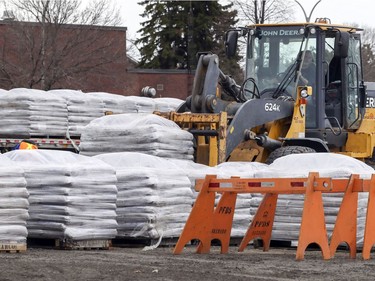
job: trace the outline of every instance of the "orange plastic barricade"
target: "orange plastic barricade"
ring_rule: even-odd
[[[266,193],[252,221],[250,226],[247,231],[239,247],[239,251],[242,252],[246,247],[250,241],[258,237],[262,239],[263,243],[263,250],[268,251],[270,246],[272,229],[273,225],[277,202],[278,194],[274,194],[268,193],[267,195]]]
[[[367,209],[366,220],[364,236],[364,241],[362,253],[362,256],[364,260],[370,259],[370,254],[372,246],[375,244],[375,176],[373,175],[369,189],[369,195]]]
[[[350,252],[350,257],[355,259],[356,255],[357,217],[358,196],[358,192],[353,192],[354,182],[355,179],[358,179],[358,175],[353,175],[350,179],[343,198],[340,209],[337,215],[336,221],[332,235],[331,239],[330,246],[331,257],[333,257],[338,247],[341,242],[346,242],[349,248]]]
[[[330,259],[330,254],[327,233],[326,229],[324,211],[323,207],[322,192],[317,192],[313,189],[315,188],[314,175],[310,175],[307,182],[304,204],[301,223],[296,258],[298,260],[302,260],[304,257],[304,253],[309,244],[314,243],[319,245],[324,259]],[[324,186],[327,188],[331,188],[331,184]]]
[[[193,239],[198,239],[200,243],[197,250],[198,253],[209,253],[212,239],[217,239],[221,241],[222,248],[221,253],[227,253],[229,248],[230,237],[236,200],[237,194],[235,193],[225,193],[222,197],[215,210],[214,208],[215,198],[215,192],[209,191],[210,179],[215,179],[215,176],[207,176],[188,219],[189,223],[187,223],[184,229],[185,234],[180,237],[174,249],[174,253],[178,253],[182,252],[184,246]]]
[[[353,175],[348,179],[334,179],[327,177],[319,177],[318,173],[311,172],[307,178],[281,178],[245,179],[241,178],[219,179],[212,175],[207,175],[205,179],[197,181],[196,189],[200,191],[189,217],[174,250],[174,254],[180,254],[186,244],[192,240],[200,240],[196,253],[209,253],[212,240],[216,239],[221,242],[221,253],[227,253],[229,249],[230,237],[235,207],[237,193],[261,193],[265,195],[239,247],[239,251],[243,251],[251,240],[258,238],[263,239],[263,251],[269,251],[270,242],[277,202],[278,194],[305,194],[303,210],[296,256],[296,260],[303,260],[306,248],[313,243],[318,244],[322,253],[323,259],[329,259],[333,257],[338,245],[342,242],[346,242],[350,248],[350,257],[355,258],[356,252],[356,240],[358,192],[369,192],[369,196],[364,237],[363,259],[369,259],[371,249],[375,242],[375,175],[370,180],[360,179],[358,175]],[[325,221],[322,193],[338,193],[344,193],[343,199],[329,245]],[[215,208],[215,196],[217,192],[222,194],[218,204]]]

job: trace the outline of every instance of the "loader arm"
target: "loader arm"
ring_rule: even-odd
[[[232,152],[239,144],[245,140],[245,130],[274,121],[292,116],[293,112],[294,102],[289,100],[261,99],[254,99],[246,102],[238,109],[233,119],[228,127],[226,137],[226,160]]]
[[[186,100],[185,105],[178,110],[178,112],[188,111],[189,110],[193,113],[218,113],[225,110],[229,114],[233,115],[242,103],[239,99],[240,91],[240,86],[229,76],[224,74],[219,67],[219,60],[216,54],[202,54],[199,59],[194,79],[192,93]],[[218,85],[220,84],[223,91],[222,91],[221,95],[225,95],[230,98],[224,99],[218,94]]]

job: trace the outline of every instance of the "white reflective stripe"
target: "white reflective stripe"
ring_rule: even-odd
[[[275,182],[261,182],[261,187],[274,187],[275,186]]]

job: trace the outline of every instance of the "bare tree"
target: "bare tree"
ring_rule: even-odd
[[[293,10],[295,7],[295,3],[289,0],[233,0],[234,6],[237,9],[240,22],[246,25],[252,23],[277,23],[290,21],[293,17]]]
[[[233,8],[237,10],[238,26],[245,26],[250,24],[265,23],[271,23],[290,22],[293,18],[293,12],[295,7],[296,7],[295,3],[290,0],[233,0]],[[242,58],[240,62],[241,66],[244,70],[245,64],[244,58],[246,57],[246,42],[240,39],[239,44],[239,52]]]
[[[133,61],[138,63],[138,62],[140,58],[140,51],[136,44],[135,43],[136,39],[130,35],[130,37],[128,33],[127,37],[127,41],[126,39],[127,45],[126,50],[127,56],[131,58]]]
[[[3,21],[7,31],[2,34],[0,54],[2,59],[0,63],[0,83],[9,87],[18,87],[39,88],[47,90],[79,76],[83,78],[90,73],[104,71],[103,66],[113,62],[125,55],[125,46],[118,45],[109,32],[117,30],[113,28],[107,28],[117,26],[121,21],[119,11],[111,1],[105,0],[89,1],[88,6],[83,7],[80,0],[3,0],[4,11],[11,11],[14,16],[12,20]]]
[[[361,48],[362,56],[362,62],[363,66],[364,80],[367,81],[375,82],[375,53],[374,55],[375,49],[375,28],[374,28],[367,26],[363,26],[365,27],[361,27],[364,29],[362,33],[362,50]]]
[[[368,26],[361,26],[355,22],[346,22],[343,24],[350,26],[363,29],[361,33],[361,47],[362,61],[364,80],[368,82],[375,82],[375,28]]]

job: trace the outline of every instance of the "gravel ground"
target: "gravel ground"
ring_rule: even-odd
[[[332,260],[323,260],[320,250],[314,249],[306,251],[304,261],[295,261],[296,247],[272,248],[267,252],[263,252],[262,249],[250,246],[242,253],[237,253],[237,247],[231,247],[228,254],[219,254],[220,247],[213,247],[210,254],[195,254],[195,246],[187,246],[180,255],[172,255],[173,247],[160,247],[153,250],[145,251],[141,248],[123,248],[115,247],[110,250],[63,250],[30,248],[24,253],[0,253],[0,260],[1,267],[0,280],[26,280],[30,281],[37,280],[139,280],[176,280],[180,281],[189,280],[232,280],[315,280],[375,280],[375,259],[364,261],[359,252],[356,259],[350,259],[348,251],[342,250],[338,251]]]

